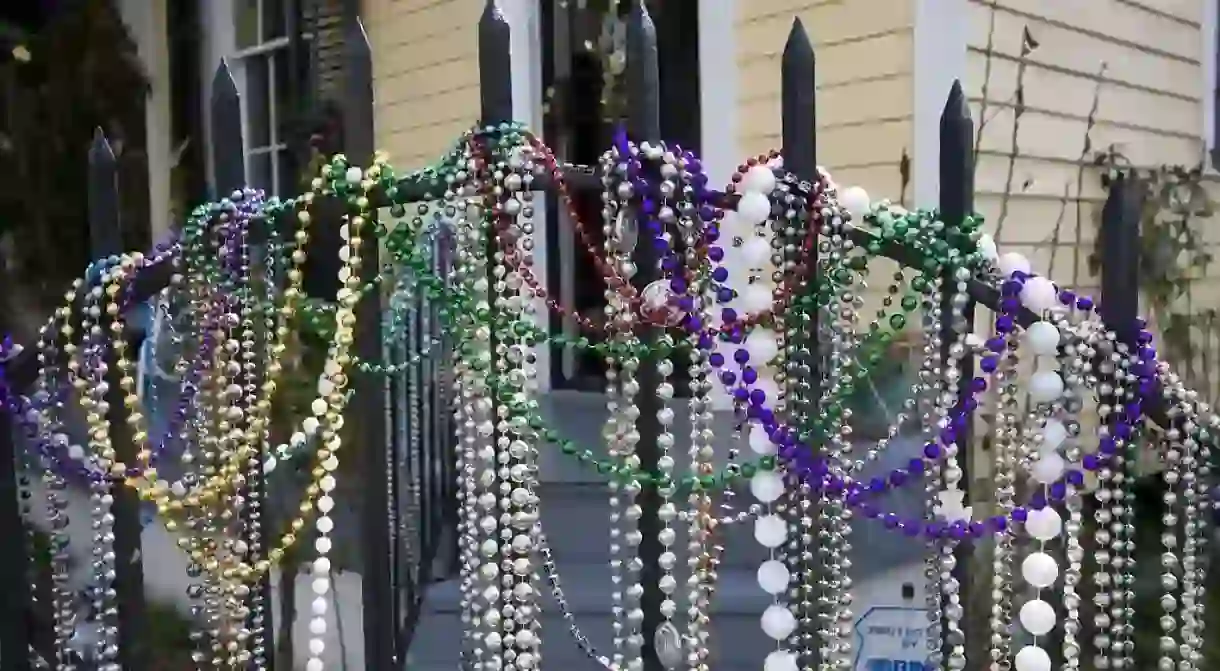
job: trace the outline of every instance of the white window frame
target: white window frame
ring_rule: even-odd
[[[1203,81],[1201,98],[1203,106],[1201,135],[1205,144],[1204,166],[1207,172],[1216,173],[1220,167],[1212,157],[1216,154],[1218,138],[1217,133],[1217,95],[1220,90],[1220,85],[1217,61],[1220,56],[1220,37],[1216,34],[1220,27],[1220,3],[1215,0],[1203,0],[1202,42],[1201,67]]]
[[[239,48],[237,42],[236,9],[238,0],[213,0],[202,4],[201,21],[205,35],[203,74],[206,94],[203,99],[205,135],[210,147],[212,129],[210,111],[211,89],[215,71],[222,59],[228,62],[241,100],[244,161],[247,179],[253,179],[254,158],[269,155],[269,184],[265,185],[268,195],[286,196],[277,192],[280,182],[280,155],[289,149],[286,139],[279,137],[279,123],[282,113],[278,108],[274,59],[283,57],[290,44],[290,38],[286,36],[263,40],[264,0],[256,0],[257,22],[257,42],[251,46]],[[262,145],[252,145],[249,101],[253,83],[249,63],[256,58],[268,58],[267,99],[267,112],[270,124],[268,142]],[[209,172],[214,170],[214,158],[208,150],[207,161]],[[311,36],[303,34],[303,39],[308,40]]]

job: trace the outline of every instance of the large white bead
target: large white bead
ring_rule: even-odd
[[[766,268],[771,266],[771,253],[772,249],[769,241],[765,238],[756,235],[746,238],[739,251],[738,258],[747,268]]]
[[[772,548],[778,547],[786,541],[787,533],[787,526],[785,520],[777,515],[768,514],[760,517],[756,520],[754,528],[754,535],[757,542],[765,547]]]
[[[761,502],[770,503],[778,499],[784,493],[784,485],[782,477],[774,471],[768,470],[758,470],[751,479],[750,484],[751,493]]]
[[[780,594],[788,588],[791,577],[790,571],[783,562],[776,560],[767,560],[760,565],[757,572],[757,580],[761,588],[769,594]]]
[[[742,217],[732,210],[726,210],[720,222],[719,227],[722,239],[743,238],[756,235],[755,228],[755,224],[748,222]]]
[[[1035,540],[1046,541],[1056,538],[1061,534],[1063,527],[1062,517],[1055,509],[1048,506],[1040,510],[1030,510],[1025,525],[1026,529]]]
[[[743,224],[750,225],[760,224],[766,221],[770,215],[771,209],[771,204],[768,196],[758,192],[746,192],[741,197],[737,206],[737,213]]]
[[[1036,403],[1048,403],[1060,398],[1064,390],[1063,380],[1057,372],[1049,371],[1041,371],[1031,376],[1029,387],[1030,396]]]
[[[772,292],[768,287],[758,284],[749,284],[742,289],[738,301],[741,311],[748,315],[755,315],[767,312],[771,308],[773,296]]]
[[[1022,625],[1031,635],[1040,636],[1048,633],[1055,627],[1056,619],[1054,608],[1046,602],[1039,599],[1027,601],[1021,608],[1018,616]]]
[[[1057,353],[1060,337],[1060,330],[1050,322],[1040,321],[1029,326],[1025,333],[1026,343],[1036,355],[1053,355]]]
[[[748,438],[749,446],[753,452],[762,456],[770,456],[776,454],[777,450],[777,445],[772,441],[765,428],[760,424],[751,424]]]
[[[768,195],[776,188],[776,179],[773,172],[769,167],[761,165],[757,165],[747,170],[743,178],[741,184],[744,190],[748,192],[755,192]]]
[[[776,357],[779,350],[778,340],[774,331],[764,328],[754,328],[747,337],[744,344],[750,357],[749,362],[756,367],[762,366]]]
[[[1052,418],[1047,420],[1041,432],[1041,444],[1039,449],[1044,452],[1056,450],[1061,446],[1068,436],[1068,432],[1066,427],[1061,421]]]
[[[1038,276],[1026,279],[1021,290],[1020,298],[1025,307],[1035,312],[1041,312],[1053,308],[1057,303],[1058,293],[1053,283],[1047,278]]]
[[[1051,659],[1046,651],[1039,647],[1030,645],[1023,648],[1018,652],[1015,658],[1015,665],[1016,671],[1051,671],[1052,665]]]
[[[1000,256],[998,260],[1000,271],[1004,278],[1010,278],[1016,271],[1028,275],[1031,271],[1031,264],[1023,255],[1013,252],[1009,252]]]
[[[1043,484],[1050,484],[1059,480],[1063,475],[1066,469],[1066,461],[1057,452],[1049,451],[1040,456],[1033,464],[1031,468],[1031,474],[1036,481]]]
[[[789,637],[796,628],[796,618],[786,606],[776,604],[768,607],[763,614],[761,620],[762,629],[768,636],[775,640],[783,640]]]
[[[1037,552],[1028,556],[1023,562],[1021,568],[1023,579],[1033,587],[1044,588],[1054,584],[1058,576],[1059,569],[1056,560],[1045,552]]]
[[[796,655],[786,650],[776,650],[768,653],[764,661],[764,671],[799,671]]]
[[[844,189],[839,195],[839,204],[850,213],[854,221],[860,221],[864,216],[870,212],[871,206],[871,202],[868,194],[866,190],[858,186],[854,186]]]

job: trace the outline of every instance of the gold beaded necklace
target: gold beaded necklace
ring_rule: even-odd
[[[369,211],[369,193],[385,166],[385,159],[379,154],[365,176],[356,168],[349,169],[344,177],[358,182],[364,194],[354,199],[356,213],[349,218],[346,250],[340,272],[343,287],[339,293],[334,336],[323,375],[329,392],[318,397],[311,406],[319,421],[320,444],[299,514],[265,558],[250,565],[235,552],[219,550],[204,534],[179,537],[178,544],[201,566],[219,576],[224,584],[236,585],[257,578],[277,563],[292,544],[316,505],[334,505],[321,503],[334,488],[342,417],[348,401],[347,388],[355,321],[354,309],[359,300],[361,231]],[[297,231],[298,247],[293,260],[274,344],[269,347],[277,356],[268,362],[267,378],[263,385],[264,396],[255,404],[256,412],[236,449],[222,459],[220,471],[208,477],[206,486],[176,500],[148,463],[151,451],[142,448],[137,456],[144,468],[143,477],[127,480],[145,498],[155,501],[161,514],[177,513],[221,502],[220,493],[234,489],[241,481],[242,466],[255,454],[255,445],[264,443],[263,431],[269,422],[270,397],[274,392],[289,331],[288,323],[300,294],[306,232]],[[112,343],[118,368],[123,374],[120,383],[138,444],[146,446],[148,437],[146,424],[130,372],[135,369],[122,338],[123,322],[116,298],[125,280],[141,264],[141,254],[123,255],[118,267],[103,276],[105,311],[111,318]],[[125,465],[116,459],[104,414],[82,393],[82,400],[96,444],[98,463],[113,473],[125,473]],[[329,164],[303,200],[307,208],[316,194],[325,194],[326,179],[334,175]],[[74,369],[79,372],[81,363],[77,348],[72,348]],[[303,225],[310,221],[307,209],[298,214]],[[176,520],[166,519],[167,530],[178,530]],[[347,164],[341,155],[331,163],[337,167]],[[78,389],[87,383],[78,377]]]

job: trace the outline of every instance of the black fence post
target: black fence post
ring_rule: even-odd
[[[247,186],[244,143],[240,97],[227,62],[221,61],[214,76],[210,109],[212,125],[211,144],[214,168],[213,188],[217,200],[229,198]],[[249,540],[246,563],[253,564],[267,557],[268,548],[264,544],[273,537],[275,520],[271,519],[273,507],[268,504],[269,493],[263,471],[263,454],[261,449],[252,457],[253,464],[250,471],[255,476],[248,478],[247,508],[244,512]],[[248,625],[253,634],[253,652],[258,664],[269,670],[274,669],[275,641],[272,582],[270,572],[266,572],[251,589],[248,605],[251,609]],[[245,371],[236,380],[251,394],[261,387],[263,371]],[[262,229],[252,228],[251,233],[257,241],[265,240]],[[268,227],[274,222],[264,222]],[[260,601],[255,608],[255,598]]]
[[[356,405],[360,436],[359,454],[362,492],[362,598],[365,669],[396,669],[400,664],[396,648],[397,617],[394,611],[395,597],[392,578],[392,540],[390,526],[390,479],[394,469],[387,471],[388,437],[385,422],[387,397],[385,381],[373,368],[354,377],[356,396],[363,400]],[[375,148],[371,46],[359,16],[345,15],[345,52],[346,89],[344,114],[344,145],[347,156],[353,165],[371,164]],[[357,306],[356,347],[361,361],[375,367],[382,363],[382,290],[378,287],[363,296]],[[360,276],[362,284],[374,282],[380,273],[380,239],[374,229],[377,219],[376,212],[370,212],[362,235]]]
[[[511,28],[495,0],[487,0],[479,21],[477,30],[480,92],[480,123],[486,129],[513,121],[513,107],[511,45]],[[494,271],[500,248],[497,238],[497,227],[494,222],[487,227],[486,254],[487,301],[490,317],[493,324],[500,318]],[[492,435],[487,439],[495,446],[507,426],[500,417],[498,400],[495,394],[489,394],[490,414],[495,424]],[[487,346],[490,353],[491,371],[495,372],[498,344],[495,335],[494,328]],[[511,599],[510,590],[502,591],[502,598],[506,606]],[[484,201],[483,208],[495,208],[497,203]],[[489,171],[495,166],[488,166]]]
[[[1100,230],[1102,252],[1100,313],[1107,330],[1115,333],[1114,347],[1137,347],[1140,255],[1140,227],[1144,186],[1135,172],[1119,172],[1111,177],[1106,201],[1103,206]],[[1098,395],[1099,413],[1108,408],[1110,414],[1101,414],[1103,430],[1110,435],[1118,422],[1125,415],[1130,396],[1124,397],[1111,393]],[[1138,440],[1132,435],[1112,457],[1111,469],[1118,474],[1134,466],[1126,461],[1138,457]],[[1108,358],[1110,351],[1103,347],[1099,349],[1095,367],[1101,380],[1112,385],[1111,391],[1116,390],[1119,371]],[[1169,415],[1163,428],[1180,428],[1182,420],[1179,416]],[[1127,522],[1126,515],[1134,514],[1129,509],[1120,514],[1120,508],[1114,507],[1116,521]],[[1114,607],[1133,607],[1121,592]],[[1131,635],[1122,631],[1115,643],[1131,642]],[[1119,533],[1118,540],[1126,539],[1128,531]],[[1106,505],[1101,499],[1097,499],[1099,508]],[[1123,552],[1118,552],[1119,559],[1126,559]],[[1091,599],[1083,599],[1084,603],[1091,604]]]
[[[212,127],[211,143],[214,172],[213,186],[217,200],[229,197],[232,192],[247,187],[240,98],[234,78],[227,62],[222,60],[214,74],[210,108]]]
[[[31,603],[30,548],[22,515],[21,490],[18,483],[17,442],[14,423],[8,407],[0,405],[0,538],[8,539],[16,545],[9,551],[0,553],[0,671],[30,671],[31,665],[29,651],[31,640],[31,623],[29,610]],[[7,402],[9,394],[20,393],[19,383],[6,374],[13,368],[12,361],[0,361],[0,403]],[[0,323],[16,326],[18,316],[14,314],[0,315]],[[9,337],[9,333],[0,333],[0,338]],[[0,272],[4,263],[0,258]]]
[[[1139,277],[1140,227],[1143,193],[1143,187],[1137,175],[1118,172],[1110,181],[1107,199],[1103,207],[1100,231],[1103,263],[1101,270],[1101,302],[1099,308],[1107,328],[1115,332],[1120,342],[1135,343],[1139,305]]]
[[[661,142],[660,84],[656,28],[643,0],[633,0],[626,26],[627,131],[631,139],[639,144]],[[660,558],[665,549],[658,537],[663,527],[659,515],[662,498],[658,483],[643,483],[637,499],[641,511],[638,520],[640,539],[638,550],[641,596],[643,648],[640,652],[646,671],[660,671],[667,667],[658,656],[657,636],[659,628],[668,621],[662,614],[662,603],[665,598],[659,583],[661,576]],[[635,452],[641,471],[657,473],[661,454],[658,442],[661,430],[658,414],[662,407],[657,390],[661,380],[655,358],[647,357],[640,360],[636,375],[641,392],[636,398],[638,416],[635,427],[640,437]],[[637,272],[630,281],[641,294],[649,284],[660,279],[659,256],[653,241],[645,236],[636,245],[632,255]],[[664,331],[660,327],[645,325],[641,331],[641,344],[650,350]],[[635,214],[638,220],[648,215],[641,208]],[[642,232],[649,230],[644,221],[636,223]]]
[[[795,18],[785,44],[781,62],[781,97],[782,155],[785,171],[800,179],[804,193],[815,193],[813,183],[818,180],[816,150],[816,60],[812,45],[800,18]],[[790,417],[817,417],[816,407],[823,389],[819,315],[820,307],[815,303],[807,309],[791,309],[784,327],[787,353],[786,396]],[[804,645],[804,641],[816,640],[820,626],[821,580],[824,576],[815,555],[801,556],[790,558],[801,575],[795,587],[799,598],[793,600],[798,626],[794,633],[792,650],[808,650],[811,654],[799,661],[801,668],[816,667],[820,662],[820,648],[816,645]],[[817,291],[818,267],[818,231],[809,231],[808,227],[817,225],[811,217],[797,226],[788,226],[780,233],[785,239],[784,277],[788,278],[802,262],[808,271],[791,292],[794,302]],[[803,512],[798,506],[789,506],[788,518],[798,525]],[[819,529],[810,529],[805,532],[817,538]],[[813,243],[805,249],[806,241]]]
[[[953,247],[959,247],[966,232],[961,229],[974,210],[973,125],[961,83],[955,80],[948,95],[940,122],[939,185],[940,218],[944,225],[944,239]],[[964,305],[954,306],[953,297],[960,292],[965,295],[968,277],[958,275],[951,265],[945,269],[941,312],[942,366],[950,360],[952,346],[965,346],[965,337],[974,327],[975,302],[968,297]],[[974,375],[974,356],[967,348],[959,360],[958,405],[951,416],[962,413],[963,421],[956,433],[957,462],[961,471],[959,486],[969,501],[969,463],[974,446],[971,428],[972,412],[964,412]],[[971,556],[968,545],[954,548],[957,559],[953,575],[959,584],[960,605],[969,602],[969,583],[967,572]],[[947,658],[954,647],[965,645],[960,618],[953,619],[942,616],[941,625],[946,647],[942,652]],[[942,615],[950,606],[947,595],[941,594]],[[952,318],[960,310],[960,318]]]
[[[124,670],[141,671],[147,667],[147,629],[141,542],[140,500],[136,491],[127,485],[121,476],[111,479],[112,513],[113,517],[114,585],[118,617],[118,663]],[[102,130],[97,128],[89,153],[88,204],[91,257],[98,259],[122,253],[122,240],[116,158]],[[137,450],[131,429],[127,423],[127,411],[120,380],[126,374],[117,367],[117,351],[112,347],[107,354],[108,370],[106,374],[109,434],[118,461],[129,465],[137,463]]]

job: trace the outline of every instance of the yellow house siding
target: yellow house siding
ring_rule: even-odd
[[[785,42],[795,16],[800,18],[812,42],[816,57],[818,162],[828,168],[839,183],[861,185],[872,193],[898,198],[900,189],[899,162],[904,148],[911,149],[913,128],[913,93],[911,67],[913,13],[911,0],[755,0],[737,3],[738,111],[739,115],[738,152],[743,157],[780,147],[781,61]]]
[[[976,209],[988,217],[990,230],[997,231],[1001,210],[1008,209],[998,241],[1007,249],[1026,253],[1039,273],[1051,271],[1057,280],[1085,289],[1096,288],[1097,279],[1089,276],[1086,262],[1095,234],[1093,214],[1105,197],[1095,170],[1080,165],[1091,161],[1093,152],[1114,146],[1138,167],[1197,163],[1202,153],[1203,108],[1201,2],[1181,0],[1091,0],[1082,3],[1059,0],[970,0],[966,86],[975,122],[986,124],[979,140],[976,173]],[[1023,30],[1027,29],[1038,45],[1027,55],[1023,78],[1024,110],[1014,135]],[[1085,156],[1084,139],[1095,92],[1099,94],[1089,154]]]
[[[469,0],[366,0],[364,9],[373,53],[377,145],[391,153],[393,164],[407,168],[417,168],[435,161],[444,152],[451,148],[454,141],[477,120],[479,108],[478,66],[476,34],[482,3]]]

